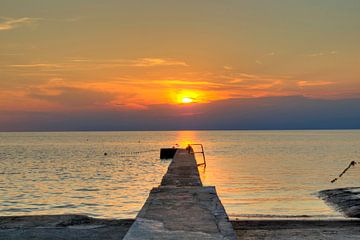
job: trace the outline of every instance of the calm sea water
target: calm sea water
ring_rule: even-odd
[[[256,216],[297,216],[301,215],[320,216],[339,216],[313,194],[320,190],[340,187],[359,186],[360,174],[360,167],[350,170],[347,175],[334,185],[329,182],[353,160],[360,160],[360,131],[350,130],[348,131],[184,131],[162,132],[71,132],[37,133],[0,133],[0,215],[14,215],[80,213],[96,217],[113,218],[133,218],[141,208],[151,188],[158,185],[170,161],[159,160],[159,148],[176,145],[185,146],[189,143],[202,143],[205,147],[207,168],[199,168],[204,185],[215,185],[228,214],[233,217]]]

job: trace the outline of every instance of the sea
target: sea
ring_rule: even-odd
[[[134,218],[140,210],[152,188],[158,186],[171,160],[161,160],[159,154],[160,148],[177,146],[184,147],[188,144],[202,143],[204,147],[207,167],[200,166],[199,171],[204,185],[215,186],[219,196],[230,218],[342,218],[341,214],[335,211],[318,198],[317,192],[321,190],[344,187],[358,187],[360,178],[360,166],[355,166],[336,182],[331,183],[351,161],[360,161],[360,130],[305,130],[298,131],[129,131],[107,132],[0,132],[0,216],[58,214],[84,214],[92,217],[117,219]],[[202,154],[196,154],[197,161],[202,162]]]

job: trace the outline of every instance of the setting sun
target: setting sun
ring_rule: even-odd
[[[203,98],[203,93],[197,90],[183,90],[173,93],[173,102],[177,104],[186,104],[203,102],[204,96]]]
[[[193,101],[193,99],[189,97],[183,97],[181,100],[182,103],[192,103]]]

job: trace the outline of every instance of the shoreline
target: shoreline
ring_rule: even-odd
[[[54,240],[61,239],[87,239],[91,240],[100,239],[122,239],[135,219],[103,219],[93,218],[83,215],[70,214],[68,215],[40,215],[18,216],[0,216],[0,239],[9,239],[13,240],[28,239],[32,238],[41,240],[44,239],[50,239]],[[251,218],[241,219],[230,219],[233,226],[239,239],[281,239],[343,239],[358,239],[360,236],[359,225],[360,227],[360,219],[320,219],[316,218],[312,219],[305,218],[301,219],[297,218],[275,219],[267,219]]]

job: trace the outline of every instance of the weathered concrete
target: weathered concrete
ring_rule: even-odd
[[[203,186],[199,175],[198,168],[194,154],[190,154],[185,150],[181,149],[176,152],[173,160],[170,164],[167,172],[162,179],[161,186]]]
[[[134,221],[129,219],[121,220],[96,219],[85,216],[76,215],[41,215],[37,216],[8,216],[0,217],[0,240],[26,240],[30,239],[43,240],[103,240],[122,239]],[[294,220],[290,219],[284,220],[250,220],[242,220],[232,221],[232,224],[237,234],[239,239],[246,240],[262,239],[275,240],[286,240],[290,239],[295,240],[333,240],[344,239],[351,240],[360,239],[360,220]],[[177,231],[172,231],[171,234],[176,233],[170,237],[176,236]],[[198,233],[199,239],[202,234]]]
[[[224,208],[219,199],[216,192],[215,187],[203,187],[199,174],[195,157],[183,149],[179,149],[175,155],[173,160],[169,166],[168,171],[163,178],[160,186],[152,190],[147,200],[124,239],[126,240],[145,239],[228,239],[236,239],[236,234],[229,220]]]

